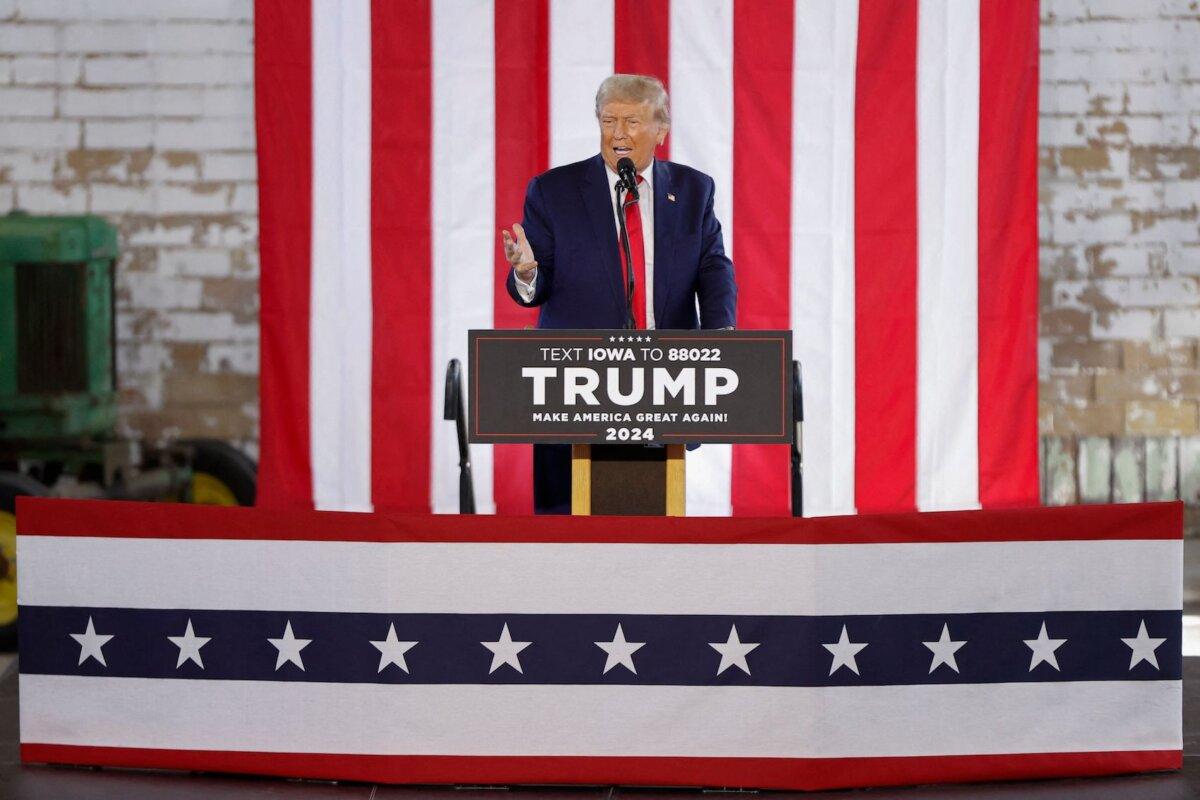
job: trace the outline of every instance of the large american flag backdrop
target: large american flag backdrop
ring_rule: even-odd
[[[807,788],[1115,773],[1181,767],[1181,504],[833,517],[810,520],[722,519],[517,518],[205,508],[148,504],[20,499],[20,729],[23,760],[418,783],[574,783]]]
[[[497,230],[519,220],[529,177],[598,152],[593,99],[600,80],[616,70],[662,77],[672,95],[673,125],[659,156],[692,165],[716,178],[718,212],[740,285],[738,321],[741,328],[792,329],[805,377],[806,514],[1008,507],[1037,502],[1036,379],[1036,163],[1038,2],[1028,0],[259,0],[256,9],[256,68],[262,271],[261,504],[270,507],[452,511],[458,507],[454,425],[441,421],[443,373],[449,358],[465,359],[467,329],[529,326],[535,319],[506,296]],[[787,447],[713,445],[688,455],[688,514],[772,515],[789,513]],[[514,445],[472,449],[479,508],[506,513],[531,511],[530,450]]]

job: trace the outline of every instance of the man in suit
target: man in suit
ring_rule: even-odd
[[[629,315],[628,269],[634,272],[633,313],[635,327],[645,329],[721,329],[735,326],[736,286],[732,262],[724,253],[721,226],[714,213],[714,181],[691,167],[654,159],[654,149],[664,141],[670,126],[669,100],[661,82],[650,76],[617,74],[605,79],[597,92],[595,109],[600,129],[600,153],[586,160],[554,168],[529,181],[522,223],[500,232],[510,268],[506,288],[518,305],[539,307],[538,328],[624,328]],[[535,510],[539,513],[570,513],[570,452],[565,445],[536,445],[534,455]],[[629,157],[638,175],[638,201],[622,193],[622,209],[617,207],[618,160]],[[630,239],[630,261],[627,265],[619,244],[619,212],[625,217]]]

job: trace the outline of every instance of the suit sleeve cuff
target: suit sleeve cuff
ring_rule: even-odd
[[[535,268],[528,284],[514,274],[514,281],[518,293],[524,302],[528,303],[533,299],[536,289],[537,269]]]

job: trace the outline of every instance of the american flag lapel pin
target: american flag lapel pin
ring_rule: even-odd
[[[668,192],[667,197],[669,201],[674,202],[676,198],[674,194],[669,193]]]

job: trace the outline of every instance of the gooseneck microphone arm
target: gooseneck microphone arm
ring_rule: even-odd
[[[635,287],[635,276],[631,258],[631,250],[628,232],[625,219],[625,211],[622,201],[622,189],[626,188],[623,181],[619,180],[616,185],[615,191],[616,213],[618,221],[620,242],[624,255],[625,272],[627,273],[627,296],[625,329],[632,330],[636,328],[633,300]]]

